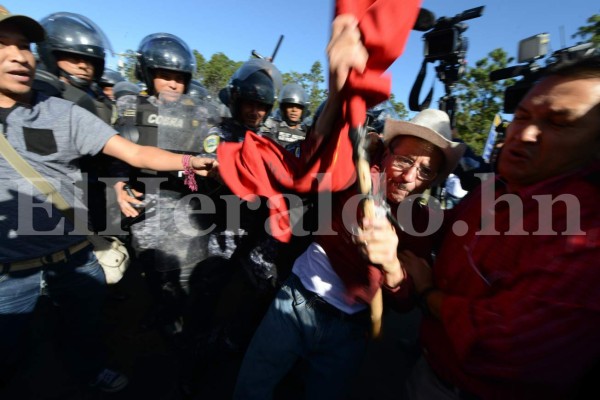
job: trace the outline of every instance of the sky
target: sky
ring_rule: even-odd
[[[38,20],[54,12],[65,11],[81,14],[95,22],[109,38],[114,53],[123,53],[128,50],[135,50],[143,37],[151,33],[166,32],[179,36],[193,49],[197,50],[208,60],[215,53],[221,52],[236,61],[248,60],[253,49],[265,56],[271,55],[281,34],[285,36],[275,59],[275,65],[283,72],[308,72],[315,61],[320,61],[325,71],[327,64],[325,50],[329,36],[334,0],[260,0],[256,1],[242,0],[113,0],[93,1],[71,0],[2,0],[2,4],[13,13],[24,14]],[[482,17],[465,21],[469,27],[464,34],[469,41],[466,60],[472,64],[496,48],[502,48],[516,58],[519,40],[544,32],[550,34],[550,47],[552,51],[577,43],[571,36],[591,15],[600,13],[600,5],[594,0],[423,0],[422,6],[433,12],[436,17],[452,17],[469,8],[485,5]],[[423,59],[423,32],[412,31],[403,54],[388,70],[392,77],[392,92],[397,100],[408,104],[408,96]],[[445,92],[435,78],[434,67],[430,63],[423,92],[435,82],[434,100],[439,99]],[[118,57],[108,56],[106,67],[117,69]]]

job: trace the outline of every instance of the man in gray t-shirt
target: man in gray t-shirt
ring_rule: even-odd
[[[71,235],[72,227],[58,210],[12,168],[4,158],[0,157],[0,317],[2,324],[0,331],[0,373],[5,378],[14,370],[14,363],[20,356],[20,346],[24,331],[40,294],[47,294],[63,314],[65,346],[75,374],[84,382],[106,392],[119,392],[127,383],[127,379],[122,375],[105,367],[104,353],[98,335],[101,331],[99,318],[106,285],[103,271],[93,253],[91,244],[85,239],[85,232]],[[21,156],[55,186],[76,211],[85,207],[81,201],[81,193],[73,184],[82,180],[78,161],[83,155],[108,154],[136,167],[164,171],[183,169],[183,156],[151,147],[137,145],[118,136],[115,131],[91,113],[65,100],[49,97],[31,90],[35,72],[35,59],[30,49],[31,43],[43,41],[45,30],[32,18],[11,14],[0,5],[0,119],[2,123],[2,133]],[[205,176],[216,164],[215,159],[190,158],[186,170]]]

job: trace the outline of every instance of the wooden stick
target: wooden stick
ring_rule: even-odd
[[[366,139],[366,130],[363,126],[356,128],[355,135],[351,135],[354,143],[354,158],[357,174],[357,178],[359,191],[363,194],[368,195],[372,194],[372,184],[370,168],[364,144]],[[371,322],[371,329],[372,337],[378,339],[381,334],[383,307],[382,289],[379,287],[370,304]],[[363,213],[366,218],[373,219],[375,216],[375,205],[372,198],[368,197],[362,203]]]

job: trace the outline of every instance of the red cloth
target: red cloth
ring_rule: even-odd
[[[325,190],[336,191],[347,189],[355,181],[355,171],[352,159],[352,147],[348,134],[351,127],[356,127],[364,122],[366,109],[390,97],[391,78],[382,74],[400,55],[418,14],[421,0],[337,0],[335,14],[350,13],[357,16],[365,45],[369,53],[368,63],[363,75],[352,70],[343,92],[346,97],[340,124],[309,161],[298,159],[268,138],[260,137],[248,130],[243,143],[222,143],[217,150],[221,176],[233,193],[246,200],[259,196],[269,198],[271,202],[271,228],[273,236],[282,241],[289,241],[291,237],[290,224],[287,205],[281,194],[287,192],[306,193]],[[315,176],[320,173],[329,173],[329,179],[319,182]],[[311,146],[309,137],[305,146]]]
[[[455,219],[469,225],[468,234],[457,236],[452,229],[448,230],[433,268],[435,283],[445,294],[441,310],[441,321],[425,317],[421,332],[421,341],[426,349],[427,358],[438,375],[459,387],[486,399],[561,399],[574,397],[576,385],[587,369],[600,360],[600,267],[600,211],[598,207],[600,196],[600,161],[586,170],[553,178],[518,192],[523,209],[522,218],[518,218],[517,206],[495,200],[508,193],[501,181],[495,180],[496,190],[488,187],[491,181],[457,205]],[[481,231],[482,215],[490,216],[497,232],[507,232],[510,218],[528,234],[518,235],[475,235],[475,231]],[[494,212],[481,214],[482,203],[492,206],[495,201]],[[549,199],[557,200],[550,211],[540,206]],[[572,195],[569,207],[558,197],[564,194]],[[572,231],[578,228],[585,234],[564,234],[566,226]],[[449,226],[454,226],[454,220],[448,220]],[[553,234],[547,229],[549,221]]]

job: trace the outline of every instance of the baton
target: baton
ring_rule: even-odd
[[[270,61],[273,62],[278,51],[283,40],[284,36],[285,35],[280,35],[279,39],[273,52],[271,57]]]

